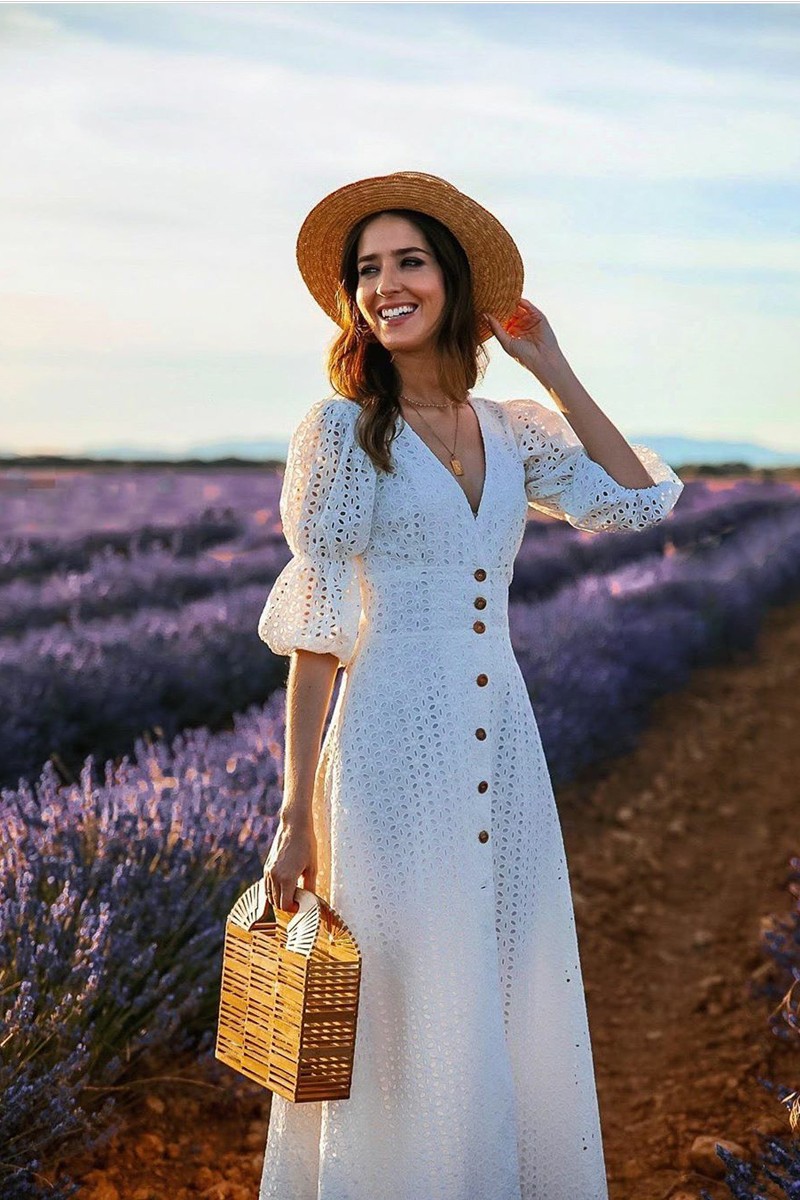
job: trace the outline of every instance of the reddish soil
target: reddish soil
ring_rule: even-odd
[[[696,672],[685,691],[658,700],[638,750],[558,791],[558,800],[570,868],[593,1042],[611,1200],[697,1200],[703,1187],[717,1200],[730,1200],[730,1192],[713,1174],[721,1159],[690,1153],[697,1137],[736,1142],[751,1157],[759,1150],[759,1133],[790,1132],[786,1108],[757,1082],[758,1075],[793,1086],[800,1086],[800,1041],[790,1050],[768,1030],[766,1003],[749,997],[748,981],[764,976],[768,964],[758,945],[763,919],[792,905],[786,886],[790,856],[800,853],[797,822],[800,769],[800,605],[772,611],[754,653],[734,663]],[[80,1166],[82,1200],[257,1200],[270,1095],[223,1068],[209,1071],[190,1063],[171,1072],[193,1082],[148,1084],[126,1108],[125,1123],[108,1148]]]
[[[800,1085],[800,1038],[789,1048],[768,1030],[766,1001],[750,998],[749,980],[763,978],[770,967],[758,944],[763,921],[773,912],[786,912],[793,902],[786,887],[790,856],[799,854],[798,799],[800,772],[800,606],[772,611],[750,660],[696,672],[688,689],[657,701],[649,727],[635,753],[613,762],[605,779],[562,789],[558,798],[570,866],[592,1034],[611,1200],[694,1200],[705,1186],[714,1198],[730,1200],[731,1192],[694,1167],[723,1166],[715,1154],[693,1162],[690,1153],[695,1137],[732,1140],[754,1157],[759,1149],[759,1133],[791,1133],[786,1108],[756,1080],[759,1076],[794,1087]]]

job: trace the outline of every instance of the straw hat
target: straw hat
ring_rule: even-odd
[[[331,192],[316,205],[304,220],[297,239],[296,255],[300,272],[313,297],[333,320],[338,323],[337,293],[340,283],[341,257],[346,236],[356,221],[368,214],[390,208],[412,208],[437,218],[455,235],[466,253],[472,273],[475,307],[478,314],[479,341],[483,342],[494,334],[480,314],[487,311],[502,322],[512,314],[522,294],[524,271],[519,250],[508,232],[490,212],[442,178],[421,172],[402,171],[387,175],[361,179]]]

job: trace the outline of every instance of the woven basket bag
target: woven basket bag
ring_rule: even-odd
[[[215,1058],[288,1100],[298,1103],[350,1097],[361,972],[361,952],[351,932],[327,902],[309,890],[296,888],[299,910],[293,914],[274,908],[267,897],[263,876],[240,897],[227,917],[224,941],[220,1003]]]

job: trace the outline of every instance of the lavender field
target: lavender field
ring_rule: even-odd
[[[38,1173],[63,1145],[84,1145],[108,1130],[114,1087],[185,1049],[209,1052],[217,1005],[217,976],[225,914],[266,858],[281,800],[285,659],[277,659],[257,637],[256,622],[271,583],[288,558],[278,512],[280,473],[269,469],[165,468],[35,472],[9,470],[0,476],[0,1006],[4,1033],[0,1045],[0,1191],[4,1198],[71,1195],[70,1183],[46,1187]],[[767,608],[800,598],[800,488],[791,482],[689,480],[674,512],[664,523],[640,533],[589,534],[544,518],[531,518],[510,591],[512,640],[557,784],[634,746],[656,697],[682,687],[692,670],[752,649]]]

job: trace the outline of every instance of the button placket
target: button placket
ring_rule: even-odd
[[[475,738],[479,743],[487,744],[487,732],[484,726],[478,724],[474,731]],[[485,610],[487,606],[486,596],[480,594],[473,597],[473,606],[479,610]],[[479,672],[475,678],[476,685],[480,688],[487,686],[490,677],[484,672]],[[476,785],[478,794],[483,795],[489,790],[489,781],[485,778],[480,778]],[[484,844],[488,842],[490,837],[490,831],[486,828],[478,830],[477,837],[479,842]],[[486,569],[478,567],[474,570],[473,574],[476,581],[485,582],[487,575]],[[478,634],[483,634],[487,628],[483,620],[475,620],[472,627],[474,632]],[[487,815],[490,810],[490,804],[484,811]],[[481,888],[486,888],[487,884],[483,884]],[[489,772],[483,771],[484,776]]]

